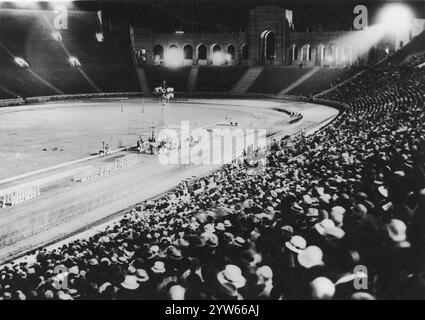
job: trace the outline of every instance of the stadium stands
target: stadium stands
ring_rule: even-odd
[[[0,82],[0,98],[40,96],[60,94],[137,91],[141,91],[133,64],[129,35],[109,33],[101,43],[96,40],[95,34],[101,30],[98,19],[95,13],[70,12],[68,29],[60,31],[61,41],[54,41],[52,34],[51,12],[42,13],[22,10],[2,10],[0,18],[0,71],[2,75]],[[75,56],[82,64],[81,68],[72,68],[67,61],[70,56]],[[14,57],[23,58],[29,65],[30,69],[23,69],[14,63]]]
[[[175,91],[182,92],[186,92],[188,84],[189,76],[191,68],[192,67],[170,68],[159,66],[146,66],[145,71],[148,83],[151,89],[162,85],[162,82],[166,79],[168,86],[173,87]]]
[[[264,69],[263,71],[256,80],[251,86],[248,90],[249,93],[260,93],[277,94],[284,89],[290,85],[304,75],[311,69],[307,68],[303,68],[301,69],[292,67],[276,68],[269,67]]]
[[[311,94],[316,94],[321,92],[328,88],[332,84],[341,82],[351,73],[344,69],[320,69],[320,70],[307,79],[302,83],[286,93],[289,95],[303,96]]]
[[[237,82],[243,75],[246,71],[248,67],[246,66],[217,67],[216,67],[200,66],[195,91],[200,92],[229,92],[234,87]]]

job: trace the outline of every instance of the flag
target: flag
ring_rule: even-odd
[[[100,25],[102,26],[103,25],[102,20],[102,11],[100,10],[98,11],[97,12],[97,16],[99,20]]]
[[[287,22],[288,22],[289,26],[292,30],[294,30],[293,15],[293,11],[291,10],[285,10],[285,14]]]

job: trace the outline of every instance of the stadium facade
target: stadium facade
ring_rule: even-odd
[[[177,31],[170,33],[155,33],[152,28],[140,27],[131,28],[131,36],[136,56],[140,64],[157,65],[233,65],[237,64],[260,65],[268,65],[310,67],[340,67],[373,63],[396,51],[412,39],[412,32],[406,35],[401,39],[396,39],[392,36],[386,36],[377,44],[365,52],[362,46],[362,41],[346,41],[360,31],[293,32],[293,12],[276,6],[260,6],[249,11],[249,24],[246,31],[227,33],[186,33],[182,31]],[[420,31],[424,30],[424,20],[421,25]]]

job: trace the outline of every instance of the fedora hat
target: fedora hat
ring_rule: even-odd
[[[318,209],[314,208],[309,208],[306,215],[308,217],[318,217],[319,215],[319,213]]]
[[[294,203],[292,207],[291,208],[292,211],[297,214],[302,214],[304,213],[304,209],[297,203]]]
[[[161,274],[165,272],[166,271],[164,262],[160,261],[156,261],[152,267],[151,268],[151,269],[154,273]]]
[[[171,251],[170,249],[168,253],[168,258],[172,260],[178,261],[182,259],[182,256],[181,251],[173,247],[172,249],[171,247]]]
[[[325,219],[320,222],[315,224],[314,227],[317,231],[319,234],[324,235],[325,230],[329,228],[335,227],[335,225],[333,221],[329,219]]]
[[[285,246],[290,250],[295,253],[299,253],[306,248],[306,241],[303,237],[299,236],[293,236],[290,240],[285,243]]]
[[[402,245],[401,246],[405,247],[409,247],[410,246],[409,242],[406,241],[407,237],[406,233],[407,229],[406,225],[403,221],[396,219],[392,219],[386,226],[387,232],[389,236],[393,241],[398,243]]]
[[[213,234],[206,240],[207,247],[208,246],[212,248],[213,248],[217,247],[219,242],[218,237]]]
[[[222,223],[217,223],[217,225],[215,227],[216,230],[221,231],[225,231],[225,225]]]
[[[223,223],[226,228],[228,228],[232,227],[232,225],[230,221],[231,220],[225,220]]]
[[[243,247],[246,243],[245,239],[241,238],[243,237],[238,236],[233,239],[233,244],[234,244],[239,247]]]
[[[57,293],[58,299],[61,300],[73,300],[72,296],[68,294],[61,290],[60,289]]]
[[[335,226],[335,227],[326,228],[324,231],[324,236],[336,239],[342,239],[345,235],[345,234],[344,230],[340,228]]]
[[[139,288],[139,284],[137,281],[137,277],[134,275],[127,275],[125,278],[125,279],[121,284],[122,287],[129,290],[135,290]]]
[[[230,283],[236,287],[238,289],[244,287],[246,283],[246,279],[243,276],[241,270],[238,266],[228,264],[230,265],[226,265],[225,269],[221,271],[217,274],[217,278],[220,284]]]
[[[137,281],[140,283],[141,282],[147,282],[149,280],[149,276],[146,271],[145,269],[137,269],[136,272]]]
[[[315,266],[322,265],[323,265],[323,253],[321,249],[319,247],[315,246],[309,246],[298,254],[297,259],[300,265],[307,269],[308,269]]]

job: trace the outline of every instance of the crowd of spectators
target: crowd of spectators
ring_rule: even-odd
[[[245,161],[228,165],[191,185],[181,184],[174,193],[136,207],[118,222],[90,238],[73,241],[54,250],[39,250],[34,263],[14,263],[0,269],[0,299],[268,299],[425,299],[425,176],[424,172],[425,148],[425,75],[423,71],[396,67],[367,71],[328,94],[324,97],[344,102],[348,106],[334,122],[313,135],[273,141],[267,152],[267,164],[263,171],[253,170]],[[56,270],[67,270],[59,275]]]
[[[423,53],[409,56],[408,61],[407,59],[406,65],[409,67],[417,67],[421,68],[425,67],[425,52]]]

